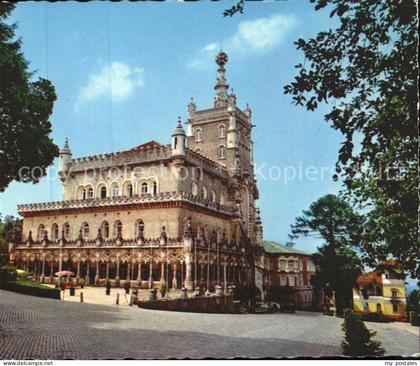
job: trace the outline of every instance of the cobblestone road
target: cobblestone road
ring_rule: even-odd
[[[114,359],[133,358],[138,359],[189,358],[272,357],[315,356],[332,356],[341,354],[340,344],[342,336],[340,325],[343,320],[314,313],[299,312],[295,314],[237,315],[203,314],[164,312],[140,309],[136,307],[86,304],[32,297],[0,290],[0,359]],[[400,328],[396,334],[391,325],[381,328],[379,338],[387,339],[388,354],[402,353],[411,354],[418,352],[418,335],[410,329]],[[394,346],[389,341],[394,334],[398,346]]]

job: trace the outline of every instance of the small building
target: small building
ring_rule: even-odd
[[[311,309],[319,307],[318,304],[323,302],[321,293],[315,292],[311,284],[311,278],[315,273],[316,269],[310,254],[292,247],[282,245],[276,242],[266,240],[263,242],[264,252],[264,260],[263,265],[264,271],[262,292],[265,293],[269,287],[291,286],[294,290],[296,303],[299,309]]]
[[[357,278],[356,285],[353,289],[353,295],[354,311],[360,313],[381,313],[387,317],[397,320],[406,320],[406,303],[405,276],[403,271],[399,268],[394,260],[389,260],[378,265],[374,271],[362,275]]]

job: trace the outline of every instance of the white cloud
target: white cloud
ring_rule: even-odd
[[[249,21],[243,21],[239,23],[237,29],[234,34],[227,38],[223,43],[223,48],[228,54],[245,55],[253,55],[262,54],[275,48],[281,44],[286,34],[296,25],[296,21],[294,17],[289,15],[275,14],[274,15]],[[217,43],[211,43],[199,50],[194,59],[186,66],[193,67],[202,67],[209,64],[209,61],[213,58],[218,47]]]
[[[133,68],[126,64],[115,61],[105,66],[97,72],[89,76],[88,82],[80,90],[76,106],[76,110],[82,105],[92,101],[97,100],[103,97],[109,97],[113,101],[121,101],[128,97],[133,93],[135,89],[144,85],[143,74],[143,69],[136,67]]]

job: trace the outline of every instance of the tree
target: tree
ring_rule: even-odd
[[[337,172],[343,178],[348,195],[354,205],[364,209],[365,232],[361,242],[365,261],[371,265],[392,256],[404,265],[405,270],[410,271],[413,278],[420,275],[418,256],[420,245],[417,235],[417,210],[419,181],[417,171],[417,98],[418,66],[417,62],[418,26],[416,0],[347,1],[335,0],[311,0],[317,10],[329,7],[331,17],[338,17],[339,25],[337,29],[320,32],[316,37],[306,41],[300,38],[295,44],[305,55],[305,62],[297,65],[298,74],[293,82],[285,86],[284,92],[291,95],[295,104],[304,106],[309,110],[314,110],[322,103],[331,103],[331,111],[325,115],[325,120],[344,135],[344,140],[338,154]]]
[[[0,266],[4,265],[8,263],[9,255],[9,244],[19,242],[21,241],[22,225],[22,220],[18,218],[14,218],[13,216],[6,216],[3,220],[0,214]]]
[[[49,136],[51,132],[51,124],[49,120],[56,97],[55,90],[50,81],[40,78],[35,81],[31,81],[33,74],[28,71],[28,64],[21,51],[21,39],[14,40],[16,25],[7,25],[6,20],[16,5],[8,3],[0,3],[0,139],[1,143],[0,156],[0,191],[4,191],[12,180],[36,183],[46,173],[46,169],[58,154],[58,148]]]
[[[358,247],[361,230],[361,223],[360,218],[344,200],[332,194],[327,194],[311,204],[309,210],[304,210],[302,216],[296,218],[295,224],[291,226],[292,230],[291,239],[301,236],[308,236],[325,240],[325,244],[318,248],[318,252],[312,256],[318,272],[312,278],[312,285],[316,288],[323,288],[329,291],[335,290],[335,295],[337,312],[341,313],[344,308],[351,306],[352,296],[352,289],[356,279],[362,272],[361,261],[351,247]]]
[[[345,319],[342,328],[345,333],[344,341],[342,342],[343,354],[347,356],[375,356],[380,357],[384,355],[385,351],[380,342],[372,338],[376,335],[376,332],[370,331],[366,326],[360,317],[360,316],[349,310],[345,312]]]

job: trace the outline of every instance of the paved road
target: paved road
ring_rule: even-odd
[[[342,334],[340,327],[342,320],[314,313],[300,312],[292,314],[238,315],[204,314],[165,312],[140,309],[136,307],[84,304],[31,297],[0,290],[0,359],[16,358],[21,359],[110,359],[133,358],[137,359],[164,358],[194,358],[267,357],[328,356],[341,355],[340,345]],[[418,336],[401,328],[399,335],[404,337],[400,348],[394,348],[401,353],[411,354],[418,351]],[[390,338],[393,331],[382,329]]]

